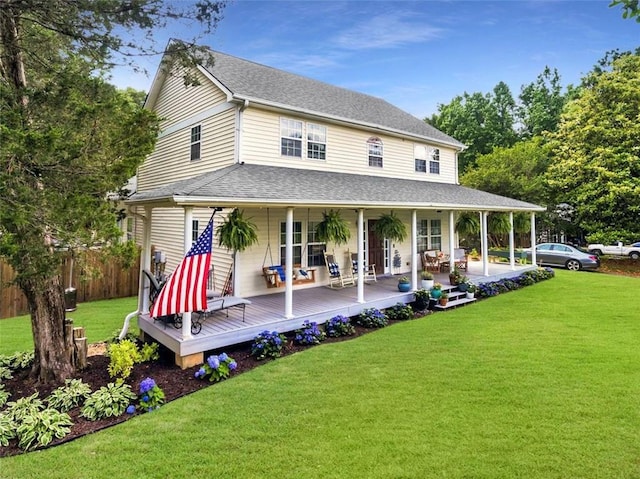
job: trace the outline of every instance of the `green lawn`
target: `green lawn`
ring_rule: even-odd
[[[67,313],[67,317],[73,319],[75,326],[84,326],[89,343],[93,343],[103,341],[114,336],[114,333],[122,328],[127,314],[137,309],[137,297],[116,299],[77,304],[77,311]],[[21,316],[13,318],[0,319],[0,354],[12,354],[19,351],[28,351],[34,348],[31,330],[30,316]],[[136,334],[138,330],[136,321],[132,320],[130,330]]]
[[[319,346],[268,363],[259,368],[166,405],[156,412],[139,416],[123,424],[52,449],[0,460],[0,478],[19,478],[307,478],[640,478],[640,317],[638,303],[640,279],[591,273],[558,271],[556,278],[463,308],[395,325],[350,341]]]

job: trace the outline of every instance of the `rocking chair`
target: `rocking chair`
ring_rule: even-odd
[[[368,264],[364,261],[363,273],[364,281],[372,281],[377,282],[377,279],[375,269],[375,264]],[[358,253],[348,253],[351,260],[352,268],[352,274],[354,278],[357,278],[358,270]]]
[[[340,269],[339,265],[335,259],[335,255],[324,252],[324,257],[329,279],[329,285],[331,288],[338,287],[344,287],[348,285],[354,285],[355,283],[353,276],[350,274],[349,276],[343,275]]]

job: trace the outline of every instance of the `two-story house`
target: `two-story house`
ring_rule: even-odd
[[[214,206],[223,210],[214,217],[220,222],[232,208],[239,208],[257,225],[260,243],[235,256],[222,248],[213,248],[213,266],[217,289],[230,280],[234,295],[251,299],[271,295],[276,320],[268,329],[295,330],[307,316],[295,310],[297,296],[326,290],[327,274],[322,251],[331,251],[348,268],[346,252],[358,253],[365,263],[375,265],[379,276],[398,272],[410,276],[415,286],[420,265],[418,251],[429,249],[451,252],[457,243],[454,227],[456,215],[463,211],[476,211],[484,221],[482,234],[486,241],[486,214],[493,211],[530,212],[533,225],[535,212],[544,210],[539,206],[459,186],[457,154],[465,147],[460,142],[381,99],[217,52],[214,67],[197,67],[198,86],[185,87],[180,71],[173,75],[158,71],[145,104],[164,119],[155,150],[138,170],[137,191],[128,202],[139,218],[144,216],[144,231],[137,234],[143,245],[143,267],[150,267],[150,245],[165,252],[168,272],[172,271],[207,223]],[[225,344],[221,341],[207,341],[200,334],[197,347],[187,327],[175,341],[143,315],[149,310],[145,294],[141,292],[140,323],[142,330],[169,346],[181,357]],[[327,209],[339,210],[353,230],[348,245],[324,244],[316,239],[315,226]],[[381,214],[394,211],[406,223],[409,237],[402,245],[376,236],[372,227]],[[314,282],[285,281],[282,288],[273,288],[263,273],[264,266],[285,264],[287,277],[295,276],[294,265],[314,270]],[[349,294],[350,313],[370,304],[361,277]],[[234,333],[233,340],[250,340],[260,326],[245,328],[251,315],[247,314],[244,333]],[[485,253],[483,273],[489,275]]]

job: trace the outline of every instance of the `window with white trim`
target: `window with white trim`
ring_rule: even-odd
[[[293,221],[293,264],[302,264],[302,221]],[[286,265],[286,222],[280,222],[280,265]]]
[[[321,125],[307,123],[307,157],[313,159],[326,160],[326,127]]]
[[[281,156],[302,157],[302,140],[303,136],[302,132],[303,124],[301,121],[284,118],[280,118],[281,138]]]
[[[307,266],[324,266],[324,257],[323,253],[326,249],[326,243],[318,240],[316,234],[316,227],[319,222],[310,222],[308,223],[307,236]]]
[[[200,160],[201,156],[201,124],[191,128],[190,143],[190,160],[195,161]]]
[[[418,251],[433,250],[441,250],[442,246],[441,219],[422,219],[418,221],[417,230],[417,245]]]
[[[383,144],[381,139],[376,137],[372,137],[367,141],[368,155],[368,161],[370,167],[376,167],[383,168]]]
[[[429,173],[434,174],[440,174],[440,150],[437,148],[433,148],[430,153],[429,166]]]
[[[197,241],[199,234],[199,220],[192,220],[192,243],[194,243]]]

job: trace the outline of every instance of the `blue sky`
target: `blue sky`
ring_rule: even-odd
[[[559,70],[563,85],[576,84],[607,51],[614,49],[629,50],[640,46],[640,23],[622,18],[621,7],[608,7],[609,1],[429,1],[399,2],[377,1],[254,1],[236,0],[226,7],[223,19],[214,34],[200,39],[200,43],[225,53],[382,98],[420,118],[436,113],[438,104],[445,104],[464,92],[489,92],[500,81],[507,83],[516,98],[522,85],[534,81],[546,65]],[[152,58],[140,63],[151,72],[149,77],[129,70],[116,70],[112,82],[121,87],[129,86],[148,91],[160,58]],[[172,36],[190,40],[194,33],[173,27],[156,33],[155,40],[162,46]]]

